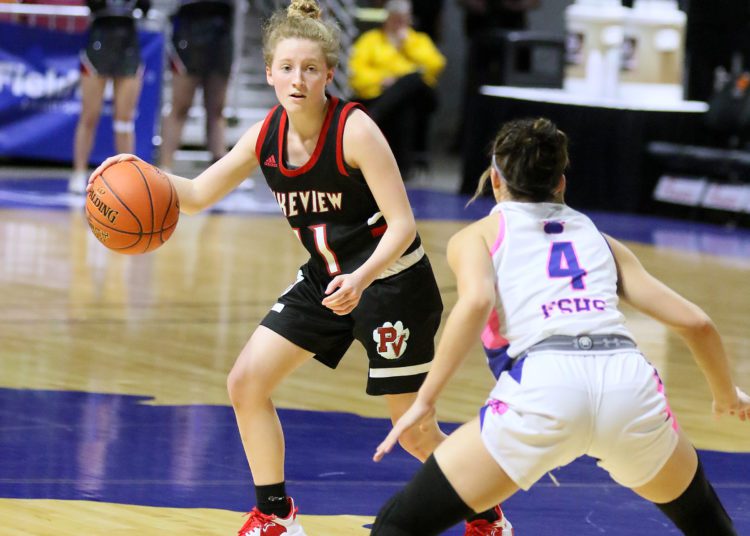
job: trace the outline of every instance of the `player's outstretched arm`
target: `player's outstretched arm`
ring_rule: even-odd
[[[252,173],[258,164],[255,152],[255,147],[263,122],[258,122],[249,129],[226,155],[203,172],[194,179],[190,179],[169,173],[168,176],[175,187],[180,203],[180,211],[192,215],[213,205],[235,188]],[[138,157],[132,154],[122,153],[108,158],[101,163],[90,176],[86,190],[90,191],[95,177],[105,172],[107,168],[117,163],[127,161],[143,161]]]
[[[256,145],[263,122],[261,121],[249,128],[228,153],[192,180],[169,174],[180,197],[181,211],[190,214],[199,212],[215,204],[245,180],[257,168],[258,163],[255,151]]]
[[[394,447],[401,434],[434,414],[437,399],[447,383],[469,354],[470,350],[479,340],[495,301],[495,275],[487,243],[481,233],[483,219],[452,236],[448,246],[448,261],[457,278],[458,300],[448,317],[430,370],[412,405],[396,423],[386,438],[377,448],[373,460],[378,461]]]
[[[668,326],[682,337],[690,349],[697,364],[706,378],[714,398],[713,407],[715,415],[729,414],[743,420],[750,420],[750,398],[735,385],[731,376],[730,365],[720,334],[711,319],[701,308],[684,298],[647,272],[633,252],[624,245],[611,237],[606,238],[613,252],[619,271],[622,298],[639,310]]]

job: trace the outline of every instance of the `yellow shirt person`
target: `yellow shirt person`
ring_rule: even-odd
[[[384,89],[391,85],[396,79],[414,72],[421,72],[425,83],[432,87],[436,85],[438,77],[445,67],[446,59],[426,33],[416,31],[399,20],[404,14],[396,12],[389,12],[388,18],[382,27],[370,30],[362,34],[356,41],[352,49],[349,62],[350,86],[359,99],[373,99],[379,97]]]

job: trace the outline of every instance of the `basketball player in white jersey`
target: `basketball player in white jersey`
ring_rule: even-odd
[[[400,434],[434,414],[437,397],[483,331],[494,305],[496,322],[508,344],[506,362],[499,367],[500,377],[478,417],[460,428],[441,444],[408,485],[381,509],[371,533],[381,536],[436,535],[474,511],[480,511],[507,499],[520,488],[527,490],[548,471],[567,464],[583,455],[590,455],[617,482],[657,505],[685,535],[736,535],[733,524],[705,476],[696,453],[672,415],[656,370],[638,350],[617,307],[619,297],[672,329],[684,338],[713,392],[713,413],[750,421],[750,398],[734,384],[720,336],[706,313],[648,274],[631,251],[619,242],[600,233],[589,218],[563,204],[568,139],[551,121],[542,118],[512,121],[502,127],[493,145],[492,165],[481,179],[478,193],[490,179],[497,203],[490,215],[460,231],[448,243],[448,260],[457,277],[459,298],[448,319],[432,367],[414,402],[374,453],[377,462],[394,446]]]

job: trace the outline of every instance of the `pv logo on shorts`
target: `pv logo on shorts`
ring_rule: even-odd
[[[387,322],[373,331],[373,339],[377,344],[377,353],[386,359],[397,359],[403,355],[407,347],[407,341],[409,337],[409,329],[404,327],[401,321],[398,321],[394,324]]]

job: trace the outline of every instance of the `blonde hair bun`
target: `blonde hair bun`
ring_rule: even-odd
[[[322,14],[319,6],[316,0],[292,0],[287,9],[287,16],[292,17],[300,17],[316,19],[320,19]]]

